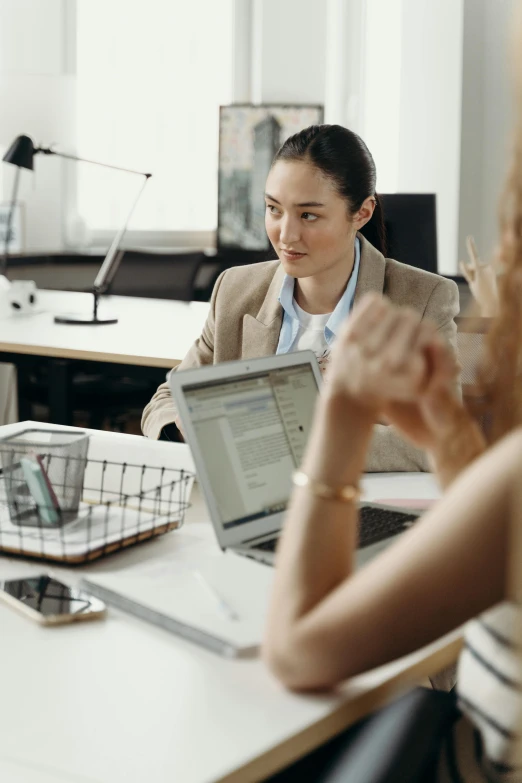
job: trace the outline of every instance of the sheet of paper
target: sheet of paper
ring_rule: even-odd
[[[239,647],[257,647],[262,639],[274,569],[233,553],[219,553],[182,565],[178,562],[168,570],[165,566],[156,570],[152,567],[146,571],[139,569],[106,575],[89,575],[88,582],[96,584],[155,611],[226,640]],[[233,616],[222,608],[223,603],[233,612]]]

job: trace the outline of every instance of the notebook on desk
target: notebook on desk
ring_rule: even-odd
[[[300,466],[313,418],[321,377],[315,354],[309,350],[295,353],[243,360],[171,373],[169,383],[181,417],[186,441],[191,448],[197,473],[219,544],[224,551],[228,549],[272,565],[291,489],[292,472]],[[416,510],[363,502],[360,508],[360,527],[356,563],[360,566],[376,555],[412,524],[420,515]]]
[[[108,604],[226,657],[248,657],[256,654],[261,642],[273,573],[272,569],[237,556],[232,552],[220,554],[186,565],[180,563],[156,564],[148,571],[139,570],[135,573],[94,575],[82,580],[82,587]]]

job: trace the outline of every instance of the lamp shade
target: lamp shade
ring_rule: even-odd
[[[28,169],[33,171],[33,161],[35,152],[35,148],[32,139],[25,135],[19,135],[13,142],[3,157],[3,161],[10,163],[16,166]]]

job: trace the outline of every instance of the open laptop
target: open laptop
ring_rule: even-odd
[[[300,465],[311,426],[321,375],[315,354],[309,350],[294,353],[230,362],[170,374],[170,387],[179,411],[186,441],[191,448],[198,478],[206,501],[219,544],[223,550],[230,549],[269,564],[273,563],[276,546],[290,494],[292,473]],[[392,539],[414,523],[420,512],[372,503],[362,503],[357,564],[364,563],[388,545]]]

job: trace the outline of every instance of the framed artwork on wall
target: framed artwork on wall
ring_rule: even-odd
[[[322,123],[324,112],[321,105],[262,105],[237,104],[220,107],[219,138],[218,228],[217,235],[218,250],[232,249],[250,251],[268,251],[270,247],[264,224],[265,203],[264,198],[265,183],[273,157],[283,142],[290,136],[311,125]]]

